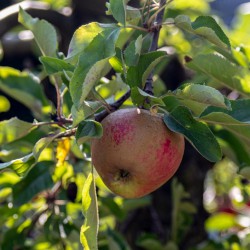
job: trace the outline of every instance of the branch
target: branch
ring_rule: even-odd
[[[166,8],[162,7],[166,5],[166,0],[161,0],[159,8],[160,10],[157,15],[153,26],[151,29],[152,29],[153,35],[151,45],[149,49],[149,52],[156,51],[158,47],[158,42],[161,26],[162,28],[162,23],[165,9]],[[145,84],[144,89],[145,92],[151,95],[153,95],[153,72],[151,72],[148,77]]]
[[[117,110],[118,110],[121,105],[129,98],[131,94],[131,90],[129,90],[115,102],[111,104],[110,105],[111,109],[109,111],[105,110],[104,110],[99,113],[95,115],[95,120],[99,122],[101,122],[108,114]]]
[[[149,50],[149,52],[156,51],[158,46],[159,33],[160,33],[161,26],[164,14],[166,2],[166,0],[161,0],[160,3],[159,10],[161,10],[157,13],[153,27],[150,28],[150,30],[153,34],[152,41]],[[128,90],[122,97],[112,104],[110,104],[111,108],[110,110],[104,110],[99,113],[95,115],[95,120],[99,122],[100,122],[110,113],[115,111],[129,98],[131,94],[131,90]],[[153,72],[151,72],[147,79],[145,84],[144,91],[151,95],[153,95]]]

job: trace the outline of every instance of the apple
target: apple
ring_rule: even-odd
[[[180,134],[175,133],[169,130],[164,123],[161,115],[151,113],[150,111],[136,108],[126,109],[121,109],[110,114],[101,122],[103,127],[103,136],[99,139],[94,139],[91,145],[92,161],[95,168],[105,184],[112,192],[125,198],[136,198],[144,196],[150,193],[158,188],[171,178],[177,170],[182,160],[185,146],[184,141],[184,137]]]

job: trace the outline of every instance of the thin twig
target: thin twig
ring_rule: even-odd
[[[131,90],[128,90],[127,92],[116,101],[114,103],[110,104],[110,109],[109,111],[105,110],[104,110],[99,113],[95,115],[95,120],[99,122],[100,122],[110,113],[115,111],[129,98],[131,94]]]
[[[154,26],[150,28],[150,31],[154,33],[153,34],[152,41],[149,50],[149,52],[156,51],[158,46],[159,32],[160,34],[161,25],[163,18],[166,2],[166,0],[162,0],[160,1],[159,10],[160,10],[157,14],[155,19]],[[104,110],[99,113],[95,115],[95,120],[101,122],[109,113],[114,111],[118,109],[130,96],[131,94],[131,90],[128,90],[124,95],[115,102],[112,104],[110,104],[111,109],[109,111],[105,110]],[[148,93],[149,94],[153,95],[153,72],[151,72],[145,84],[144,91]],[[145,3],[144,8],[145,9],[146,9],[146,5]],[[150,0],[147,0],[147,4]]]
[[[157,14],[156,18],[155,19],[154,26],[153,31],[152,29],[153,35],[151,45],[149,49],[149,52],[156,51],[158,47],[158,42],[160,31],[165,9],[166,1],[167,0],[161,0],[159,8],[160,10]],[[153,95],[153,70],[149,75],[147,79],[144,87],[144,91],[151,95]]]

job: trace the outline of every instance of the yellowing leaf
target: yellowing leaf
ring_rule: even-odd
[[[90,173],[84,184],[83,190],[82,193],[82,211],[85,218],[84,223],[81,228],[80,237],[81,242],[84,248],[84,250],[96,250],[98,249],[97,242],[97,236],[99,223],[98,214],[97,201],[96,196],[95,183],[92,172]]]
[[[57,166],[59,166],[63,164],[69,152],[70,148],[70,139],[68,138],[67,138],[60,140],[58,143],[56,153],[57,162]]]

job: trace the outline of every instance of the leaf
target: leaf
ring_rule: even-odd
[[[221,159],[221,150],[219,145],[213,134],[207,125],[194,119],[191,114],[191,112],[186,108],[181,106],[177,106],[171,113],[164,115],[164,121],[168,128],[173,131],[179,133],[183,134],[202,156],[211,162],[215,162]]]
[[[97,237],[99,224],[98,211],[96,194],[94,177],[92,173],[90,173],[84,184],[83,190],[82,193],[82,210],[85,220],[84,218],[84,223],[81,228],[80,237],[81,242],[85,250],[98,250]]]
[[[190,68],[196,71],[201,72],[210,77],[216,81],[233,90],[236,90],[244,95],[249,96],[250,94],[250,86],[248,81],[250,77],[248,72],[242,68],[233,64],[221,56],[213,54],[202,54],[195,57],[189,62],[186,65]]]
[[[137,25],[141,19],[141,13],[140,9],[132,7],[127,5],[126,8],[126,22],[133,25]]]
[[[68,71],[73,72],[75,68],[73,65],[61,59],[45,56],[43,56],[39,58],[39,59],[43,65],[47,74],[50,75],[61,72]]]
[[[240,139],[244,143],[248,146],[250,146],[250,115],[248,109],[249,111],[250,105],[250,99],[239,99],[241,100],[230,101],[232,110],[227,110],[216,107],[208,107],[200,116],[200,120],[213,124],[217,124],[230,131]]]
[[[153,250],[151,249],[158,250],[164,250],[164,247],[161,242],[157,239],[156,239],[154,235],[146,234],[141,236],[140,236],[136,242],[139,247],[141,247],[146,250]]]
[[[207,231],[220,231],[227,230],[237,225],[236,218],[237,217],[233,214],[225,213],[221,212],[213,215],[208,218],[205,223],[205,227]]]
[[[245,178],[249,180],[250,180],[250,166],[245,166],[247,167],[243,167],[240,171],[239,174],[243,176]]]
[[[18,20],[24,27],[30,30],[31,30],[34,35],[34,37],[41,51],[42,55],[48,55],[46,56],[56,57],[56,53],[58,48],[57,36],[55,28],[49,23],[48,22],[44,20],[40,20],[37,18],[33,18],[25,11],[20,7],[19,9],[19,13]]]
[[[228,38],[220,27],[215,20],[215,19],[210,16],[200,16],[193,22],[191,22],[189,17],[184,15],[180,15],[175,18],[175,25],[180,28],[191,33],[202,37],[205,38],[212,43],[224,49],[228,49],[231,47],[230,42]]]
[[[110,68],[108,62],[111,57],[115,55],[115,44],[119,34],[120,30],[119,28],[109,28],[98,34],[92,41],[86,49],[82,52],[79,58],[79,61],[75,70],[69,86],[73,102],[78,110],[84,102],[89,93],[96,83],[103,76],[107,73]]]
[[[141,53],[143,39],[141,34],[136,40],[131,42],[125,50],[124,53],[124,57],[126,65],[130,67],[131,66],[136,66],[139,60],[139,57]]]
[[[235,119],[242,122],[249,122],[250,124],[250,115],[249,111],[250,107],[250,99],[241,99],[237,100],[230,100],[230,104],[231,108],[230,110],[226,110],[218,107],[208,107],[201,115],[201,117],[211,113],[214,112],[223,112],[231,116]]]
[[[220,125],[224,128],[230,131],[238,137],[243,142],[247,144],[248,145],[250,145],[250,123],[245,123],[237,120],[231,116],[224,112],[213,112],[206,114],[205,113],[200,116],[200,120],[211,124],[215,124]]]
[[[108,228],[107,232],[107,236],[108,244],[109,249],[126,250],[131,250],[131,249],[126,241],[122,235],[116,231],[109,228]]]
[[[27,107],[32,110],[35,115],[39,115],[43,112],[41,110],[43,105],[47,105],[47,101],[44,93],[42,87],[36,78],[30,74],[26,72],[21,72],[18,70],[8,67],[0,67],[0,90],[21,103]]]
[[[71,111],[73,119],[73,127],[77,126],[80,122],[92,115],[98,110],[102,107],[102,103],[98,101],[90,102],[92,101],[85,101],[82,105],[80,109],[78,109],[74,106],[76,105],[72,105]]]
[[[63,165],[64,162],[70,150],[71,143],[70,145],[70,139],[68,138],[64,138],[60,140],[59,139],[56,151],[57,166],[59,166]]]
[[[52,141],[59,136],[58,135],[58,134],[55,135],[42,138],[38,141],[37,142],[34,147],[33,150],[33,154],[37,162],[39,159],[39,157],[44,149],[49,146]]]
[[[223,95],[217,90],[216,89],[209,86],[197,84],[185,84],[174,92],[177,97],[184,100],[189,100],[194,102],[198,104],[196,105],[213,106],[227,108],[227,104]]]
[[[223,151],[223,146],[224,144],[227,148],[228,146],[232,149],[233,153],[234,157],[235,155],[237,162],[238,160],[238,165],[240,168],[250,164],[250,155],[247,149],[246,145],[244,145],[244,141],[240,140],[240,138],[231,132],[225,129],[221,128],[221,129],[215,131],[217,137],[224,141],[225,143],[222,144],[222,149]],[[227,155],[227,149],[225,154]],[[230,156],[231,155],[227,156],[230,157]],[[225,144],[226,142],[226,146]]]
[[[0,170],[2,170],[6,168],[12,169],[14,171],[20,176],[24,176],[34,165],[35,163],[35,159],[32,153],[18,159],[13,160],[8,162],[2,163],[0,163]]]
[[[14,206],[20,206],[30,201],[34,196],[38,194],[42,191],[51,188],[53,184],[53,179],[52,181],[50,170],[50,166],[53,164],[50,162],[40,162],[34,166],[24,178],[13,186],[13,202]]]
[[[108,4],[109,10],[115,19],[124,26],[126,25],[126,0],[109,0],[109,6]]]
[[[168,92],[164,98],[163,96],[163,100],[168,110],[171,111],[174,107],[182,105],[190,109],[194,114],[198,116],[209,106],[213,106],[222,107],[226,109],[230,109],[230,102],[217,90],[211,87],[204,85],[188,83],[183,85],[174,92]]]
[[[165,105],[162,99],[158,98],[154,96],[150,95],[144,91],[137,87],[133,87],[131,90],[131,96],[133,103],[137,106],[143,106],[146,108],[150,108],[155,105],[165,106],[163,105]]]
[[[88,24],[80,26],[74,33],[70,43],[67,57],[67,61],[73,64],[76,64],[78,60],[80,54],[84,51],[97,35],[106,29],[112,29],[116,27],[114,24],[103,24],[95,22],[93,22]]]
[[[86,121],[82,121],[79,125],[76,132],[76,138],[77,142],[79,145],[82,144],[91,138],[99,138],[101,137],[103,132],[102,125],[99,123],[93,120],[84,120]]]
[[[155,52],[151,52],[144,54],[140,56],[138,64],[135,66],[129,67],[128,71],[127,72],[126,82],[130,87],[134,87],[137,86],[141,88],[143,87],[145,83],[148,76],[157,64],[162,60],[166,58],[166,53],[162,51],[153,51]]]
[[[30,123],[20,120],[19,119],[15,117],[16,118],[12,118],[9,120],[7,120],[0,122],[0,145],[4,144],[9,143],[23,137],[32,131],[35,127],[32,123]]]

